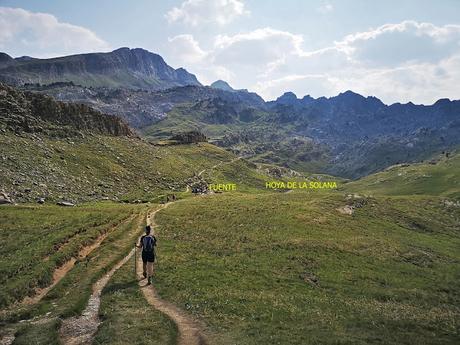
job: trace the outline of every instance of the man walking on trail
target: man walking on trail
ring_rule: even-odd
[[[141,237],[139,243],[138,248],[142,248],[143,273],[143,277],[147,279],[147,285],[150,285],[153,275],[154,264],[155,258],[155,247],[157,242],[156,237],[151,234],[152,230],[149,224],[145,229],[146,234]]]

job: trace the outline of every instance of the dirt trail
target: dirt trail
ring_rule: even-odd
[[[10,345],[14,342],[15,338],[15,334],[16,330],[12,329],[7,329],[9,330],[5,330],[0,339],[0,345]]]
[[[98,327],[101,322],[98,315],[99,314],[100,300],[101,294],[103,289],[115,272],[127,262],[134,255],[134,249],[132,249],[129,254],[120,261],[106,274],[93,285],[93,292],[84,311],[80,317],[74,317],[64,320],[60,329],[60,338],[62,343],[66,345],[74,345],[91,344],[93,336],[96,332]]]
[[[27,305],[38,303],[52,288],[58,284],[73,267],[77,260],[77,258],[73,257],[72,258],[56,269],[53,273],[53,277],[52,284],[44,288],[37,288],[33,297],[27,297],[21,302]],[[81,260],[85,258],[94,250],[99,247],[104,240],[108,235],[110,231],[108,231],[97,238],[95,242],[90,245],[83,248],[79,251],[78,256],[78,260]]]
[[[92,288],[93,291],[91,296],[88,301],[87,306],[81,316],[69,318],[63,321],[59,332],[61,343],[65,345],[90,345],[101,321],[99,317],[100,298],[103,289],[116,271],[124,265],[134,254],[134,249],[133,249],[107,273],[94,284]],[[137,224],[136,229],[140,228],[140,223],[143,218],[139,216],[139,221]]]
[[[178,329],[179,335],[177,345],[201,345],[208,344],[197,322],[195,321],[188,315],[173,304],[163,300],[159,297],[153,285],[146,285],[146,280],[142,276],[142,261],[139,255],[137,262],[137,268],[139,283],[139,285],[148,303],[154,307],[154,308],[168,316],[176,325]],[[162,209],[167,207],[172,203],[166,203],[164,207],[157,210],[150,214],[150,215],[147,219],[147,223],[153,225],[155,224],[154,219],[156,213]]]
[[[94,335],[101,322],[99,319],[99,307],[101,304],[101,295],[102,291],[117,270],[127,262],[134,255],[134,248],[106,274],[93,285],[93,292],[84,311],[80,317],[72,317],[63,321],[59,333],[62,343],[67,345],[86,344],[91,344]]]
[[[101,235],[91,244],[82,248],[78,253],[76,257],[73,257],[55,270],[53,273],[53,277],[51,285],[43,288],[36,288],[32,297],[27,296],[23,300],[13,304],[9,307],[1,311],[0,310],[0,314],[4,315],[11,311],[23,306],[33,305],[41,301],[48,293],[52,289],[59,283],[74,266],[78,259],[80,261],[84,259],[91,253],[101,245],[101,244],[114,228],[121,224],[117,224]],[[133,215],[123,220],[122,223],[129,221],[135,216]],[[4,341],[2,337],[0,341]],[[0,342],[0,345],[4,344]],[[44,259],[46,262],[47,258]]]
[[[121,223],[114,226],[97,238],[96,241],[89,245],[82,248],[78,253],[77,257],[73,257],[55,270],[53,273],[53,279],[52,284],[44,288],[35,288],[35,294],[31,297],[26,297],[21,301],[14,304],[10,307],[1,311],[4,314],[13,309],[16,309],[22,306],[32,305],[38,303],[42,298],[46,296],[49,291],[57,285],[74,266],[77,261],[85,258],[96,249],[97,249],[114,228],[133,219],[137,215],[132,215],[123,220]],[[4,331],[0,336],[0,345],[9,345],[13,343],[15,339],[16,325],[13,325],[13,327]],[[46,316],[32,319],[33,320],[23,320],[20,322],[28,322],[35,323],[48,320]]]

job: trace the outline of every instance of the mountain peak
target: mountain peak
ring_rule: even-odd
[[[226,81],[220,80],[218,80],[214,82],[210,85],[211,88],[224,90],[225,91],[231,91],[231,92],[235,91]]]
[[[334,97],[332,98],[350,99],[364,99],[365,97],[361,95],[350,90],[348,90],[346,91],[338,94],[340,95]]]
[[[14,59],[12,57],[5,53],[0,52],[0,67],[2,67],[8,65],[12,63],[14,63]]]
[[[354,107],[363,111],[375,111],[380,108],[385,107],[385,104],[381,100],[376,97],[372,96],[365,97],[360,94],[354,92],[350,90],[348,90],[334,97],[328,98],[334,103],[339,106],[350,107]]]
[[[294,93],[290,91],[286,92],[281,96],[279,97],[278,98],[277,100],[283,100],[281,99],[289,100],[287,99],[293,100],[295,99],[296,100],[298,99],[295,93]]]
[[[443,98],[439,99],[432,105],[436,106],[447,105],[451,104],[451,100],[448,98]]]

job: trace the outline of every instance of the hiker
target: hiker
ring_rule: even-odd
[[[152,229],[150,225],[147,225],[145,229],[145,234],[140,239],[139,245],[137,245],[138,248],[142,248],[143,273],[143,277],[147,279],[147,285],[150,285],[153,275],[155,256],[155,247],[157,241],[155,237],[152,233]]]

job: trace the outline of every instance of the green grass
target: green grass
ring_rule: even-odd
[[[98,205],[90,205],[74,208],[65,208],[57,206],[12,206],[0,207],[0,222],[2,226],[0,233],[0,240],[2,244],[0,251],[0,283],[2,287],[0,298],[0,306],[4,307],[32,293],[35,288],[48,286],[52,281],[53,273],[55,269],[77,254],[81,248],[94,242],[99,236],[118,224],[131,215],[135,210],[133,206],[108,204],[100,204]]]
[[[154,146],[144,141],[134,138],[91,136],[83,138],[54,139],[25,134],[21,136],[2,134],[0,140],[3,161],[0,171],[0,186],[18,202],[35,202],[37,198],[44,197],[49,202],[65,199],[82,202],[106,199],[129,201],[137,200],[152,201],[162,194],[179,192],[185,189],[186,180],[203,169],[209,168],[221,161],[231,160],[235,155],[207,143],[187,145]]]
[[[439,198],[407,197],[364,198],[364,207],[356,208],[353,216],[340,214],[336,208],[351,202],[339,193],[317,191],[309,193],[300,191],[287,194],[269,194],[259,195],[227,194],[194,199],[175,204],[158,214],[159,257],[158,286],[160,295],[206,322],[211,340],[220,344],[457,344],[459,340],[460,300],[460,235],[458,227],[459,209],[445,206]]]
[[[86,306],[89,297],[92,291],[92,286],[103,274],[107,272],[132,249],[134,243],[142,232],[142,228],[145,224],[146,211],[154,207],[150,205],[128,205],[104,203],[65,209],[61,209],[61,217],[67,213],[68,217],[78,219],[78,214],[82,215],[82,209],[94,210],[96,214],[112,215],[117,216],[123,213],[123,209],[135,212],[135,217],[131,217],[125,222],[121,223],[113,229],[99,247],[95,250],[83,261],[76,264],[67,274],[38,304],[18,307],[0,315],[0,324],[7,328],[12,327],[19,328],[18,334],[24,339],[38,339],[36,335],[40,333],[40,343],[51,344],[57,342],[57,333],[53,326],[53,321],[57,318],[65,318],[76,315],[80,315]],[[52,218],[55,207],[41,207],[41,212],[35,212],[36,223],[46,224],[48,218]],[[19,320],[45,316],[49,319],[48,326],[26,322],[17,324]],[[8,221],[17,224],[22,217],[20,212],[15,212],[18,218]],[[39,259],[32,262],[35,268],[44,264]],[[25,209],[14,207],[1,207],[2,211],[6,209],[22,209],[23,214]],[[51,251],[54,244],[49,240],[47,248]],[[73,237],[69,243],[73,243]]]
[[[131,344],[159,344],[164,345],[171,344],[176,344],[177,331],[174,323],[161,313],[155,310],[148,304],[139,288],[137,279],[134,274],[133,261],[131,260],[115,274],[103,291],[101,301],[100,315],[103,321],[96,334],[93,344],[111,344],[118,345]]]
[[[409,195],[413,194],[424,195],[437,195],[460,199],[460,153],[452,153],[447,159],[445,156],[435,157],[436,164],[424,163],[417,163],[403,166],[399,165],[391,167],[382,172],[370,175],[359,180],[349,183],[345,188],[351,191],[356,191],[368,194],[403,195]]]
[[[23,326],[16,332],[15,336],[14,345],[60,345],[58,340],[58,336],[59,328],[61,324],[60,320],[56,319],[54,319],[41,323],[40,322],[40,327],[30,327],[29,325]]]

